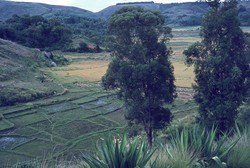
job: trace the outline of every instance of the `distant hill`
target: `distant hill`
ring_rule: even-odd
[[[56,93],[61,92],[62,88],[52,80],[46,72],[41,71],[40,68],[46,66],[46,64],[53,62],[45,56],[47,55],[36,49],[31,49],[6,40],[0,39],[0,106],[6,105],[10,105],[14,104],[18,102],[24,102],[51,95]]]
[[[139,6],[148,9],[161,11],[166,17],[166,23],[172,25],[198,25],[201,23],[201,19],[202,17],[209,9],[208,5],[205,3],[189,2],[191,3],[174,3],[168,4],[149,2],[150,3],[146,2],[147,3],[119,3],[115,5],[108,7],[97,13],[99,16],[105,19],[109,18],[115,11],[125,6]]]
[[[96,17],[96,14],[87,10],[82,9],[74,7],[61,6],[55,5],[51,5],[39,3],[22,2],[4,1],[0,1],[0,21],[2,21],[10,18],[15,14],[20,15],[20,16],[25,14],[32,15],[41,15],[45,17],[51,18],[52,17],[61,17],[68,16],[66,17],[72,16],[91,17],[91,18]]]
[[[110,6],[104,9],[97,13],[98,16],[104,19],[108,19],[114,12],[125,6],[139,6],[147,9],[154,10],[160,10],[160,8],[161,4],[159,4],[152,2],[139,2],[137,3],[117,3],[116,5]]]
[[[149,9],[154,10],[159,10],[166,18],[166,23],[171,26],[185,26],[200,25],[203,15],[209,10],[209,6],[203,2],[172,3],[166,4],[161,3],[147,2],[119,3],[115,5],[106,8],[96,13],[87,10],[74,7],[59,6],[55,5],[51,5],[39,3],[20,2],[6,1],[0,1],[0,21],[8,19],[14,14],[21,15],[27,14],[32,15],[41,15],[48,18],[54,17],[61,18],[69,18],[74,16],[88,18],[93,18],[97,19],[100,18],[106,20],[117,10],[125,6],[138,6]],[[239,4],[239,14],[242,25],[250,26],[250,1],[240,1]]]

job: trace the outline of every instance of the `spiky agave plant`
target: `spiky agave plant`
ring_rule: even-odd
[[[230,141],[230,143],[227,143],[229,139],[227,135],[225,134],[219,138],[216,137],[217,133],[217,128],[213,127],[209,130],[203,129],[197,126],[189,130],[190,138],[190,145],[195,151],[200,153],[201,157],[201,160],[209,162],[213,162],[218,163],[219,160],[223,160],[229,152],[237,144],[238,140],[238,139],[233,140],[235,141]]]
[[[210,130],[201,129],[201,127],[195,126],[188,128],[183,128],[181,131],[177,128],[173,130],[170,134],[169,140],[166,145],[161,145],[165,147],[166,159],[161,159],[166,163],[165,167],[176,167],[177,163],[183,162],[182,167],[192,167],[195,165],[199,167],[204,167],[208,166],[217,167],[224,167],[225,163],[223,162],[228,154],[230,150],[232,150],[238,141],[238,138],[233,141],[228,141],[227,135],[222,136],[220,139],[216,139],[217,131],[216,127]],[[156,160],[157,163],[160,160]]]
[[[110,136],[103,141],[101,143],[97,150],[98,150],[97,154],[95,155],[85,155],[83,156],[83,160],[87,163],[89,167],[94,168],[144,168],[147,164],[149,161],[155,150],[151,150],[148,145],[145,139],[140,140],[137,138],[129,142],[127,139],[125,132],[120,142],[118,139],[112,140],[114,139]]]
[[[238,125],[236,125],[237,133],[228,141],[234,141],[239,139],[238,143],[235,146],[228,154],[227,157],[227,163],[229,168],[246,168],[250,167],[250,130],[250,126],[245,128],[241,131],[239,129]]]

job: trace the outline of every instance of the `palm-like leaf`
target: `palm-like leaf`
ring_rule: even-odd
[[[155,150],[150,150],[147,144],[146,145],[146,140],[142,139],[140,142],[138,138],[135,138],[132,142],[128,142],[126,136],[126,134],[124,133],[120,143],[118,140],[113,141],[111,135],[102,142],[101,143],[99,148],[97,149],[98,151],[96,155],[84,155],[83,157],[84,161],[88,164],[89,167],[94,168],[144,168],[147,164],[153,154]]]

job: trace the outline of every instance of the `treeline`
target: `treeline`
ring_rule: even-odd
[[[47,49],[54,50],[61,49],[68,46],[67,45],[71,42],[72,38],[72,34],[71,30],[62,24],[59,20],[55,19],[47,19],[41,16],[33,16],[25,15],[23,16],[13,15],[13,17],[5,21],[0,27],[0,38],[1,38],[13,41],[28,47],[43,49]]]
[[[72,31],[74,35],[86,38],[88,38],[89,41],[97,45],[100,45],[104,43],[105,38],[105,34],[107,27],[107,23],[105,20],[101,19],[90,18],[77,16],[69,16],[71,17],[66,17],[61,19],[63,23],[69,27]]]
[[[99,19],[88,18],[75,16],[47,19],[41,16],[36,16],[22,15],[24,16],[13,15],[12,17],[4,22],[0,23],[0,38],[16,42],[25,46],[34,48],[38,48],[44,50],[59,50],[75,52],[100,52],[101,50],[99,46],[104,43],[106,28],[106,21]],[[82,40],[78,45],[74,46],[72,42],[75,39],[85,39],[94,45],[94,47],[88,45]]]

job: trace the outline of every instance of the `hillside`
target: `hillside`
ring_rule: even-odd
[[[45,54],[36,49],[30,49],[9,41],[4,40],[0,39],[0,99],[0,105],[11,105],[17,102],[24,102],[53,94],[56,92],[59,92],[63,89],[60,87],[50,79],[49,75],[42,71],[37,68],[43,67],[51,61],[45,57]]]
[[[125,6],[139,6],[147,9],[154,10],[160,10],[161,4],[159,4],[151,2],[142,3],[138,2],[140,3],[119,3],[115,5],[111,6],[108,7],[104,9],[97,13],[97,15],[100,15],[98,16],[104,19],[107,19],[116,11]]]
[[[72,16],[91,17],[96,17],[96,15],[92,12],[82,9],[74,7],[70,7],[54,5],[51,5],[39,3],[20,2],[6,1],[0,1],[0,21],[2,21],[10,18],[15,14],[20,15],[20,16],[25,14],[32,15],[42,15],[42,16],[51,18],[52,17],[59,17]]]
[[[175,3],[166,4],[160,3],[152,3],[154,2],[148,3],[149,2],[145,3],[121,3],[108,7],[97,13],[100,17],[104,19],[108,19],[115,11],[125,6],[138,6],[149,9],[154,10],[158,10],[165,16],[167,25],[174,26],[189,26],[200,25],[203,15],[208,12],[209,8],[209,6],[205,3],[201,2],[197,2]],[[250,1],[241,1],[243,2],[239,2],[239,17],[241,22],[243,26],[249,26],[250,24]]]
[[[139,6],[148,9],[161,11],[166,18],[166,23],[172,25],[187,25],[185,24],[192,25],[199,25],[201,21],[202,16],[207,12],[209,8],[207,4],[205,3],[192,3],[194,2],[186,3],[178,3],[164,4],[156,3],[150,2],[152,3],[122,3],[114,5],[104,9],[96,14],[105,19],[109,18],[115,11],[125,6]]]
[[[19,2],[7,1],[0,1],[0,22],[10,18],[13,14],[22,15],[26,14],[33,15],[41,15],[48,18],[56,17],[65,19],[66,18],[74,17],[93,18],[100,18],[106,20],[117,10],[125,6],[138,6],[149,9],[153,10],[157,10],[161,11],[166,18],[166,23],[171,26],[187,26],[200,25],[203,15],[210,9],[206,3],[198,2],[176,3],[159,3],[149,2],[127,3],[119,3],[115,5],[106,8],[96,13],[84,9],[73,7],[61,6],[44,4],[40,3]],[[246,26],[250,24],[250,1],[245,1],[243,2],[239,2],[239,14],[242,25]]]

